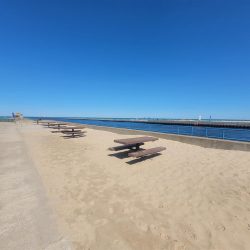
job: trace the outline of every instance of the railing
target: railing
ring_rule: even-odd
[[[234,129],[206,127],[183,126],[165,126],[165,127],[160,130],[162,130],[161,132],[176,134],[181,135],[199,136],[200,137],[214,138],[228,140],[246,141],[250,142],[250,130],[248,129]]]
[[[89,124],[105,126],[122,128],[126,128],[139,130],[143,130],[157,132],[182,135],[196,136],[201,137],[212,138],[228,140],[245,141],[250,142],[250,129],[241,129],[221,128],[211,127],[189,126],[174,125],[156,124],[143,123],[123,122],[106,122],[90,121]]]

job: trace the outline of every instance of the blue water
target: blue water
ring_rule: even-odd
[[[74,119],[66,118],[48,118],[42,118],[48,120],[54,120],[84,124],[100,126],[112,127],[119,128],[124,128],[136,130],[150,131],[163,133],[170,134],[176,134],[202,137],[222,139],[226,140],[245,141],[250,142],[250,129],[241,129],[223,128],[209,127],[187,126],[175,125],[153,124],[144,123],[128,122],[108,121],[90,120]],[[31,119],[37,119],[37,117],[33,118]]]
[[[8,122],[13,121],[12,117],[8,116],[0,116],[0,122]]]

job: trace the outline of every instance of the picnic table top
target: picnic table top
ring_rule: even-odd
[[[64,125],[69,124],[67,123],[52,123],[51,125],[53,126]]]
[[[44,124],[49,123],[55,123],[55,121],[42,121],[38,120],[40,124],[41,123],[46,123]]]
[[[154,141],[158,140],[158,138],[146,136],[147,137],[140,137],[132,138],[122,139],[118,139],[114,140],[114,142],[126,145],[135,144],[137,144],[147,142]]]
[[[82,129],[86,127],[83,126],[64,126],[66,127],[61,128],[65,130],[70,129]]]
[[[59,124],[59,122],[51,121],[39,121],[40,124]],[[61,123],[60,122],[60,124],[61,124]]]

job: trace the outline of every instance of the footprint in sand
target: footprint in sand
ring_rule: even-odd
[[[167,203],[162,202],[162,204],[161,202],[158,206],[158,208],[168,208],[168,207]]]
[[[157,226],[153,224],[152,223],[149,227],[152,234],[157,235],[158,235],[158,230],[159,230]]]
[[[99,219],[95,221],[95,224],[98,226],[102,226],[108,223],[108,220],[104,218],[100,219]]]
[[[222,224],[217,224],[216,226],[215,224],[215,229],[219,231],[225,231],[226,229],[224,225]]]
[[[195,233],[191,227],[187,225],[183,225],[182,228],[182,230],[181,231],[185,234],[192,240],[196,240],[197,238],[196,234]]]
[[[113,214],[114,212],[114,210],[111,206],[109,209],[109,214]]]
[[[186,250],[187,248],[183,243],[176,241],[175,241],[173,246],[174,247],[170,249],[177,250]]]
[[[121,240],[114,240],[112,245],[116,248],[115,249],[123,250],[128,249],[130,249],[126,242],[125,242]]]
[[[95,205],[95,201],[90,201],[89,204],[90,206],[94,206]]]
[[[82,209],[78,208],[77,207],[74,211],[74,217],[77,217],[83,214]]]
[[[163,240],[169,240],[169,237],[166,231],[163,227],[159,227],[153,224],[152,223],[149,227],[150,230],[153,235],[158,236]]]
[[[147,232],[148,230],[148,225],[145,223],[139,221],[137,222],[136,223],[137,228],[144,232]]]
[[[134,210],[132,208],[126,207],[123,209],[123,213],[126,214],[130,213]]]
[[[164,240],[169,240],[169,237],[166,233],[162,232],[160,234],[161,239]]]

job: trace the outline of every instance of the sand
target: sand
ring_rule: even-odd
[[[109,146],[114,146],[113,139],[133,137],[135,135],[127,135],[87,128],[85,137],[73,139],[66,139],[56,133],[52,134],[49,129],[29,123],[19,126],[20,133],[26,145],[28,153],[33,160],[56,214],[59,227],[64,237],[70,240],[76,249],[120,250],[131,249],[145,250],[168,249],[180,250],[185,249],[237,250],[250,249],[250,152],[205,148],[198,146],[162,139],[146,144],[145,148],[157,146],[164,146],[168,149],[159,156],[140,161],[135,161],[126,157],[126,154],[118,154],[107,150]]]

